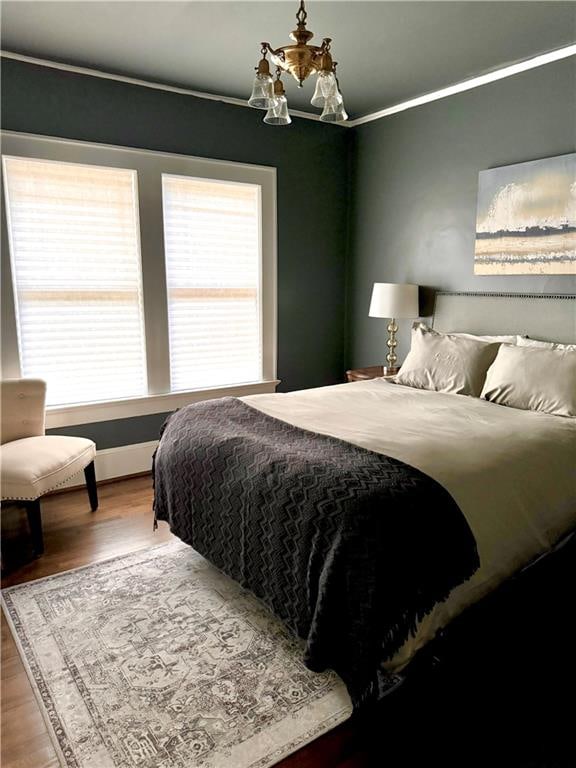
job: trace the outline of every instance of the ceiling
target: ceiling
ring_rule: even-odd
[[[248,98],[261,40],[267,40],[275,47],[289,43],[288,34],[294,27],[298,2],[73,2],[30,2],[2,2],[2,46],[4,50],[236,98]],[[576,41],[576,4],[572,2],[537,1],[487,2],[380,2],[308,0],[308,28],[315,33],[315,44],[325,37],[333,38],[332,47],[349,116],[358,117],[457,82]],[[291,79],[285,77],[289,106],[316,113],[309,103],[314,88],[310,82],[301,91]]]

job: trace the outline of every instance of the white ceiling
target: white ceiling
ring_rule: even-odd
[[[33,2],[8,0],[2,3],[2,49],[23,54],[237,98],[248,98],[260,41],[267,40],[275,47],[289,43],[288,34],[295,26],[296,0],[271,2]],[[308,0],[308,26],[315,34],[314,43],[330,36],[348,112],[353,117],[372,112],[526,58],[576,42],[576,4],[572,2],[537,1],[487,2],[442,2],[428,1],[380,2]],[[286,83],[290,107],[317,112],[309,103],[313,90],[312,82],[299,91],[294,80]]]

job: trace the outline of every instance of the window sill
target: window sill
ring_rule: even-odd
[[[46,425],[47,429],[136,417],[145,415],[169,412],[192,403],[219,397],[230,396],[238,397],[254,394],[273,393],[280,382],[276,379],[250,383],[187,391],[153,395],[147,397],[61,406],[51,406],[46,409]]]

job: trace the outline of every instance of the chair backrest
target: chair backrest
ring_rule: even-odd
[[[0,382],[0,443],[2,444],[19,439],[44,435],[45,431],[45,413],[46,383],[39,379],[13,379]]]

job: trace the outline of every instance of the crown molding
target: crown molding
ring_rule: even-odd
[[[485,74],[471,78],[435,91],[349,121],[348,126],[354,127],[390,116],[394,114],[482,86],[538,67],[576,55],[576,45],[570,45],[497,69]]]
[[[431,102],[449,97],[536,68],[576,55],[576,45],[570,45],[515,63],[394,105],[339,124],[332,123],[335,127],[352,128],[390,116]],[[6,58],[45,67],[124,83],[232,105],[251,109],[246,100],[179,87],[116,74],[97,69],[76,66],[2,50],[0,56]],[[319,122],[321,117],[317,114],[291,109],[288,111],[292,116]]]
[[[185,88],[112,73],[97,69],[77,66],[51,60],[38,58],[5,50],[0,50],[0,57],[77,74],[115,81],[124,83],[193,97],[253,109],[247,104],[247,100],[199,91]],[[292,109],[288,112],[293,116],[309,120],[320,121],[320,115]]]

